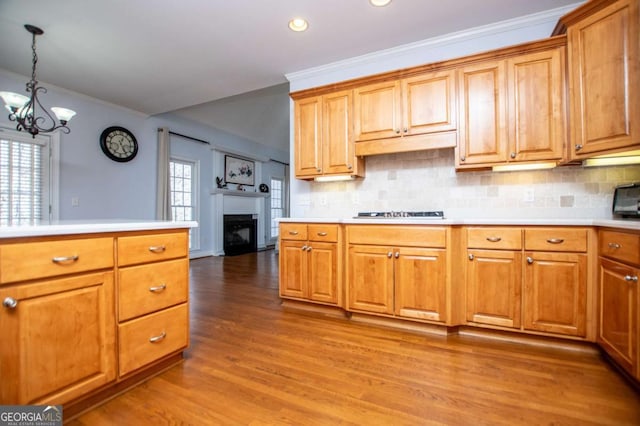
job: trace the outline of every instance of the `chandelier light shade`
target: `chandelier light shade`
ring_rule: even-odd
[[[31,80],[26,83],[26,92],[31,96],[26,96],[11,92],[0,92],[0,96],[5,101],[5,107],[10,111],[9,120],[17,122],[17,130],[28,132],[34,137],[40,133],[47,133],[59,130],[67,134],[71,131],[67,126],[68,121],[77,113],[69,109],[58,107],[52,107],[51,109],[57,120],[42,105],[38,98],[38,94],[47,92],[46,88],[39,86],[36,77],[36,66],[38,58],[36,52],[36,36],[45,33],[40,28],[27,24],[25,26],[26,30],[32,34],[32,73]],[[37,116],[37,110],[41,110],[45,115]]]

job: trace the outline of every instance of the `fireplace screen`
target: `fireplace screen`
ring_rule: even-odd
[[[224,233],[224,244],[223,246],[225,255],[230,256],[254,252],[257,252],[257,241],[256,237],[257,225],[257,219],[250,213],[245,215],[224,215],[223,219]]]

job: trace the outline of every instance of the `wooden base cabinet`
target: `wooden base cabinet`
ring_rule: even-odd
[[[342,297],[340,273],[341,269],[339,238],[339,229],[337,225],[319,224],[286,223],[280,225],[280,283],[280,297],[313,301],[333,305],[342,306]]]
[[[347,232],[348,238],[347,306],[349,310],[445,323],[449,321],[447,298],[448,283],[446,247],[447,232],[445,228],[436,227],[372,226],[349,226]],[[390,242],[403,243],[406,245],[382,245],[385,241]]]
[[[597,340],[600,345],[616,362],[620,366],[630,374],[640,380],[640,291],[639,287],[640,267],[640,234],[631,232],[622,232],[610,230],[601,230],[599,236],[599,252],[600,256],[599,269],[599,286],[598,329]]]

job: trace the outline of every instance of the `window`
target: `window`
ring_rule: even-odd
[[[39,135],[34,138],[29,134],[3,129],[0,133],[0,226],[27,224],[44,221],[48,222],[57,217],[57,203],[52,202],[57,198],[57,167],[52,166],[57,163],[57,149],[58,135],[48,136]]]
[[[283,217],[284,209],[284,179],[278,178],[271,178],[271,229],[270,234],[272,239],[279,237],[279,228],[277,220],[278,219]]]
[[[171,210],[172,214],[172,219],[178,221],[184,221],[197,220],[197,167],[197,163],[193,161],[171,158],[170,163]],[[199,237],[197,233],[197,228],[190,228],[189,250],[195,250],[199,249]]]

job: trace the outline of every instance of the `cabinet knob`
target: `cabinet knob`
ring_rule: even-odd
[[[389,258],[392,258],[393,254],[390,250],[387,254],[388,259]]]
[[[460,156],[460,161],[465,161],[466,159],[465,155],[464,157],[463,155],[461,158]]]
[[[350,164],[348,165],[347,166],[348,170],[352,170],[353,168],[354,167]]]
[[[400,134],[400,129],[395,129],[395,133],[398,134]]]
[[[308,247],[309,246],[305,245],[301,247],[301,249],[302,251],[306,251]]]
[[[3,302],[3,306],[9,309],[14,309],[17,307],[18,301],[15,299],[11,297],[6,297]]]
[[[469,260],[472,261],[474,260],[474,256],[473,254],[469,254],[468,257]]]
[[[608,247],[612,249],[617,249],[621,248],[621,245],[617,243],[614,243],[610,242],[609,244],[608,242]]]
[[[166,250],[166,246],[162,245],[160,246],[151,246],[147,249],[151,252],[156,253],[162,253]]]
[[[316,172],[320,172],[319,173],[323,170],[320,168],[315,169],[318,171]]]
[[[405,127],[403,130],[404,133],[408,133],[408,128]]]
[[[312,246],[308,246],[306,250],[308,252],[310,252],[312,250]]]
[[[583,145],[581,144],[576,144],[575,147],[575,151],[580,151],[583,147]]]
[[[397,259],[400,257],[400,253],[398,252],[396,252],[394,256],[395,256],[396,260]]]
[[[528,264],[532,264],[534,263],[534,259],[531,257],[527,257],[526,260]]]
[[[510,157],[511,159],[515,159],[516,158],[516,154],[517,153],[514,152],[510,153]]]
[[[638,282],[638,276],[625,275],[627,276],[624,277],[625,281],[632,282]],[[6,299],[5,300],[6,302]]]

